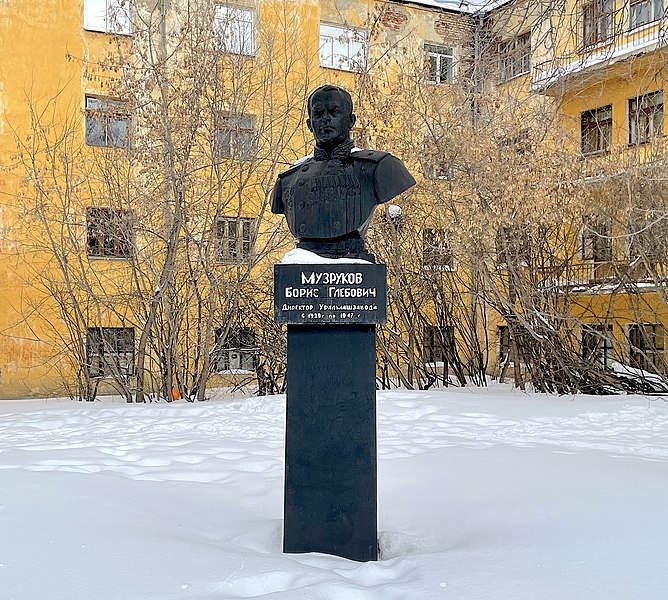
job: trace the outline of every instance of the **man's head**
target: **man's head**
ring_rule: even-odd
[[[307,103],[309,117],[307,123],[309,130],[314,134],[317,144],[324,149],[330,149],[350,139],[350,131],[356,121],[356,117],[353,113],[353,105],[351,96],[346,90],[332,85],[324,85],[313,91],[309,97]]]

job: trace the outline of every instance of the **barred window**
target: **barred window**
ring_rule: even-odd
[[[531,58],[531,34],[528,32],[508,41],[503,42],[499,44],[499,80],[505,81],[530,72]]]
[[[91,257],[114,258],[129,258],[131,254],[133,233],[131,211],[120,210],[111,208],[89,207],[86,210],[86,241],[87,255]]]
[[[422,265],[426,270],[445,271],[450,271],[454,270],[452,252],[448,244],[446,232],[440,229],[425,228],[423,232]]]
[[[134,374],[134,351],[135,335],[134,328],[120,327],[96,327],[87,329],[86,346],[87,359],[86,364],[89,376],[94,378],[130,376]]]
[[[218,219],[216,226],[217,252],[217,261],[226,264],[236,264],[249,261],[252,255],[254,241],[255,219],[251,218],[235,217],[227,217]]]
[[[245,327],[231,328],[225,336],[225,328],[218,328],[215,333],[216,339],[216,349],[215,353],[216,359],[215,365],[218,372],[231,371],[254,371],[256,364],[256,359],[258,351],[255,332],[251,328]]]

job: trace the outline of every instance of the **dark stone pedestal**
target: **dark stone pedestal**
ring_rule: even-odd
[[[375,325],[288,325],[288,351],[284,531],[284,553],[321,552],[360,561],[377,560],[376,400],[375,395]]]

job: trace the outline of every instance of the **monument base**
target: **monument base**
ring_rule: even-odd
[[[375,346],[375,325],[288,325],[288,357],[285,468],[284,553],[320,552],[360,561],[378,560],[377,523]]]

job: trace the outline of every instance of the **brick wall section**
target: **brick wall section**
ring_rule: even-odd
[[[405,13],[395,9],[387,7],[388,8],[384,8],[380,16],[380,22],[383,27],[393,32],[400,32],[405,26],[408,21],[408,17]]]

